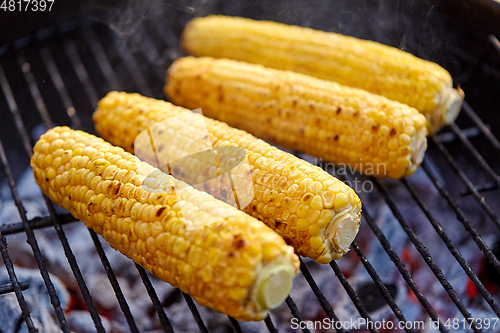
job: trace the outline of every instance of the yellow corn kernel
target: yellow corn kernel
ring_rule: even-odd
[[[273,22],[226,16],[209,16],[194,19],[187,25],[181,40],[181,45],[187,52],[197,56],[208,56],[218,58],[226,58],[264,65],[273,68],[298,72],[326,80],[334,81],[344,85],[363,89],[416,108],[427,118],[430,134],[434,133],[445,125],[453,122],[459,113],[464,94],[460,88],[453,89],[451,76],[445,69],[434,63],[416,57],[399,49],[371,41],[363,40],[331,32],[327,32]],[[197,93],[202,96],[202,92]]]
[[[397,174],[401,177],[411,175],[422,162],[427,145],[425,117],[414,108],[362,90],[304,75],[226,59],[184,57],[175,61],[167,72],[165,92],[174,103],[193,109],[201,108],[206,116],[222,121],[289,149],[299,150],[333,163],[345,165],[358,172],[379,177],[384,177]],[[295,185],[299,185],[299,190],[306,190],[315,195],[322,191],[320,184],[299,169],[291,172]],[[397,163],[384,153],[380,155],[379,150],[387,148],[388,152],[395,151],[403,144],[409,148],[410,165],[406,166]],[[322,106],[313,108],[301,100],[312,101]],[[228,94],[231,98],[231,103],[220,99],[221,94]],[[266,110],[260,105],[266,101],[270,103]],[[240,82],[245,82],[244,89],[236,88]],[[415,130],[406,131],[408,126]],[[291,186],[290,192],[296,188]]]
[[[116,147],[90,134],[65,127],[56,127],[40,137],[35,147],[31,162],[36,182],[50,198],[104,237],[112,247],[127,255],[161,279],[191,295],[200,303],[241,320],[261,320],[267,316],[268,310],[279,305],[288,295],[289,289],[276,289],[276,283],[290,286],[299,266],[298,259],[291,248],[276,233],[254,218],[183,183]],[[59,149],[73,152],[73,158],[65,162],[64,166],[74,166],[69,172],[59,168],[59,174],[45,162],[56,155],[63,156]],[[228,276],[235,282],[224,288],[221,282],[215,282],[213,271],[218,273],[214,276]],[[113,178],[124,170],[132,175],[127,182]],[[160,183],[184,189],[174,193],[170,187],[161,187]],[[148,179],[148,191],[138,179]],[[215,288],[227,291],[223,293],[210,292]],[[205,220],[215,220],[212,224],[204,225]],[[181,213],[180,205],[187,209]],[[257,298],[256,292],[265,295]],[[188,224],[195,228],[187,230]],[[203,264],[201,274],[197,274]]]
[[[326,256],[338,258],[350,248],[340,249],[334,236],[339,225],[333,223],[337,213],[334,206],[335,192],[351,193],[351,189],[344,183],[317,167],[288,153],[284,152],[249,134],[212,119],[204,118],[209,136],[216,148],[220,146],[232,146],[244,148],[251,170],[234,172],[233,176],[237,185],[240,177],[248,174],[253,183],[253,197],[248,206],[242,207],[243,211],[254,217],[258,218],[281,235],[302,255],[314,254],[313,259],[319,258],[320,254],[310,249],[308,229],[310,223],[320,225],[320,234],[328,245],[324,252]],[[174,161],[177,156],[187,156],[194,138],[203,139],[207,132],[199,130],[189,130],[197,125],[190,121],[178,122],[178,127],[169,127],[169,133],[155,133],[155,124],[165,121],[189,111],[166,102],[133,94],[118,92],[111,92],[101,100],[93,117],[97,132],[105,139],[134,153],[134,142],[139,132],[149,129],[159,143],[169,143],[170,150],[157,151],[157,155],[160,160]],[[185,163],[183,171],[188,175],[210,174],[206,169],[211,165],[205,161],[198,161],[194,163]],[[217,198],[227,197],[215,186],[209,181],[203,184],[207,192]],[[358,221],[361,208],[361,200],[344,205]],[[231,156],[225,154],[222,158],[218,155],[220,164],[230,160]],[[170,134],[189,139],[181,139],[171,144]],[[148,162],[156,162],[152,153],[143,157]],[[352,233],[346,236],[354,239],[357,230],[351,229]],[[197,184],[195,176],[192,185]],[[358,197],[352,192],[353,197]]]

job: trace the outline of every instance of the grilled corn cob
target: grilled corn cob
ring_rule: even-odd
[[[417,110],[395,101],[354,88],[296,73],[266,68],[262,66],[223,59],[185,57],[177,60],[168,71],[165,92],[174,103],[190,108],[201,108],[206,116],[214,118],[251,133],[265,140],[271,141],[291,149],[296,149],[363,173],[380,177],[399,178],[413,174],[422,161],[426,147],[426,119]]]
[[[328,263],[333,259],[337,259],[347,252],[359,228],[361,201],[352,189],[320,168],[271,146],[247,133],[230,127],[226,124],[205,117],[206,126],[211,141],[216,148],[227,146],[239,147],[245,149],[250,169],[254,195],[248,206],[241,208],[247,213],[261,220],[276,231],[301,254],[314,259],[320,263]],[[115,92],[111,92],[98,103],[98,108],[94,115],[94,122],[98,133],[107,140],[134,153],[134,141],[141,131],[150,131],[155,142],[158,159],[167,158],[177,151],[187,151],[192,142],[206,134],[195,129],[191,133],[185,132],[190,138],[172,145],[168,137],[153,125],[163,122],[169,122],[172,118],[191,111],[167,102],[144,97],[140,95]],[[207,173],[197,164],[187,163],[184,170],[186,174],[194,173],[198,174]],[[218,187],[206,186],[206,190],[217,197]],[[175,127],[180,131],[193,125],[187,123]],[[161,143],[169,149],[160,150]],[[219,163],[225,159],[218,156]]]
[[[430,134],[434,133],[445,125],[453,122],[458,115],[464,95],[461,89],[453,89],[451,76],[445,69],[436,64],[416,57],[398,49],[378,43],[332,33],[267,21],[257,21],[244,18],[220,16],[210,16],[202,18],[196,18],[188,24],[182,36],[181,45],[187,52],[197,56],[207,56],[232,59],[261,64],[268,67],[298,72],[369,91],[414,107],[427,117]]]
[[[129,257],[159,278],[176,286],[196,299],[198,303],[242,320],[259,320],[265,318],[269,309],[278,306],[289,293],[294,275],[298,273],[298,259],[293,250],[273,231],[255,219],[215,199],[209,195],[194,189],[144,162],[127,152],[85,132],[75,131],[65,127],[56,127],[43,135],[35,145],[31,163],[37,183],[50,198],[104,237],[112,247]],[[196,227],[187,232],[188,225]],[[217,222],[206,225],[214,218]]]

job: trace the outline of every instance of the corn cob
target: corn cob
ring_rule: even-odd
[[[196,18],[187,25],[181,40],[181,45],[188,53],[198,56],[207,56],[219,58],[227,58],[259,64],[273,68],[298,72],[369,91],[414,107],[427,117],[429,134],[435,133],[446,124],[452,123],[458,115],[464,95],[461,89],[453,89],[451,76],[445,69],[436,64],[416,57],[399,49],[374,42],[307,28],[266,21],[257,21],[244,18],[220,16],[209,16],[202,18]]]
[[[240,207],[247,213],[259,219],[275,230],[302,255],[310,257],[320,263],[328,263],[333,259],[337,259],[347,252],[359,228],[361,202],[352,189],[320,168],[271,146],[249,134],[212,119],[205,118],[206,127],[214,147],[234,146],[245,149],[250,169],[254,196],[247,207]],[[94,115],[94,122],[98,133],[107,140],[134,153],[134,140],[141,131],[150,130],[152,137],[161,139],[169,148],[162,151],[156,143],[159,160],[178,151],[188,151],[189,139],[170,145],[170,141],[166,134],[158,132],[154,125],[163,122],[168,122],[173,118],[190,111],[167,102],[144,97],[137,94],[111,92],[98,103],[98,108]],[[186,174],[194,173],[203,174],[203,167],[186,163]],[[188,137],[195,141],[206,134],[194,129]],[[205,188],[209,193],[217,196],[217,187],[209,185]],[[191,126],[188,122],[181,126],[177,126],[178,131]],[[218,157],[219,162],[225,158]]]
[[[266,68],[262,66],[223,59],[185,57],[177,60],[168,71],[165,92],[174,103],[190,108],[201,108],[206,116],[214,118],[251,133],[261,138],[291,149],[299,150],[360,172],[379,177],[388,176],[395,179],[413,174],[422,161],[426,147],[426,119],[417,110],[381,96],[297,73]]]
[[[294,275],[298,273],[298,259],[293,250],[273,231],[255,219],[217,200],[205,193],[196,190],[140,160],[131,154],[92,135],[64,127],[56,127],[43,135],[35,145],[31,163],[37,183],[49,197],[106,239],[112,247],[129,257],[159,278],[179,288],[194,297],[200,304],[242,320],[259,320],[265,318],[269,309],[278,306],[289,293]],[[189,225],[193,226],[192,230],[186,231]]]

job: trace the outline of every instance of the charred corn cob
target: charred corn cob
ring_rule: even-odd
[[[216,148],[227,146],[244,148],[249,163],[254,196],[247,207],[241,207],[245,212],[261,220],[276,231],[301,254],[314,259],[320,263],[328,263],[333,259],[337,259],[347,252],[359,228],[361,201],[352,189],[320,168],[271,146],[247,133],[230,127],[226,124],[205,117],[206,126],[211,141]],[[99,102],[97,110],[93,116],[97,132],[107,140],[134,153],[134,141],[141,131],[149,131],[154,139],[158,159],[174,155],[179,151],[188,151],[190,145],[206,133],[195,129],[190,132],[182,132],[186,128],[193,126],[189,122],[163,131],[177,131],[189,136],[189,140],[181,140],[174,144],[162,130],[154,125],[163,122],[169,122],[173,117],[190,111],[167,102],[144,97],[137,94],[111,92]],[[185,164],[185,174],[194,174],[208,173],[197,162]],[[217,197],[219,188],[206,185],[205,190]],[[225,159],[218,156],[219,163]],[[166,149],[160,149],[163,143]]]
[[[408,106],[368,92],[296,73],[266,68],[262,66],[223,59],[185,57],[177,60],[168,71],[165,92],[174,103],[190,108],[201,108],[206,116],[214,118],[251,133],[261,138],[291,149],[299,150],[360,172],[379,177],[399,178],[413,174],[422,161],[426,148],[426,119],[416,110]]]
[[[205,193],[196,190],[140,160],[131,154],[92,135],[65,127],[56,127],[43,135],[35,145],[31,163],[37,183],[50,198],[104,237],[112,247],[129,257],[159,278],[176,286],[196,299],[198,303],[242,320],[259,320],[265,318],[269,309],[278,306],[289,293],[294,275],[298,273],[298,259],[293,250],[273,231],[255,219],[217,200]],[[194,226],[191,231],[187,231],[187,226]]]
[[[202,18],[196,18],[188,24],[182,36],[181,45],[187,52],[197,56],[208,56],[220,58],[227,58],[259,64],[273,68],[298,72],[369,91],[414,107],[427,117],[430,134],[436,132],[446,124],[452,123],[458,115],[464,95],[461,89],[453,89],[451,76],[445,69],[436,64],[416,57],[399,49],[374,42],[317,30],[267,21],[257,21],[244,18],[220,16],[209,16]]]

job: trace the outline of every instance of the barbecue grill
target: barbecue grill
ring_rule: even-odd
[[[403,288],[413,298],[427,318],[439,322],[438,329],[442,332],[451,331],[429,297],[432,292],[412,278],[412,262],[428,266],[427,272],[448,294],[445,302],[468,323],[466,331],[485,332],[474,318],[472,297],[457,291],[431,253],[430,245],[418,225],[431,225],[440,240],[437,248],[452,255],[461,268],[461,273],[477,293],[476,301],[490,313],[500,318],[500,298],[484,281],[483,271],[490,275],[500,273],[500,263],[492,246],[500,227],[498,188],[500,184],[499,164],[498,117],[494,112],[500,86],[500,43],[492,32],[500,32],[500,15],[493,19],[500,11],[500,5],[483,1],[461,2],[450,15],[452,24],[446,24],[446,15],[438,11],[452,8],[445,0],[435,9],[426,3],[368,5],[361,2],[334,4],[312,4],[300,1],[287,2],[202,1],[192,4],[147,2],[145,6],[109,7],[95,11],[88,6],[71,19],[66,14],[61,20],[65,23],[44,22],[45,27],[25,36],[16,36],[6,27],[0,54],[0,107],[2,118],[0,138],[1,181],[7,183],[20,216],[21,222],[12,221],[0,226],[0,251],[11,283],[0,286],[0,295],[14,293],[21,309],[21,319],[17,328],[26,327],[29,332],[37,331],[24,295],[31,286],[17,276],[8,246],[19,239],[8,235],[25,234],[45,285],[60,328],[65,332],[70,332],[68,321],[37,239],[35,229],[54,228],[96,330],[105,333],[101,310],[96,306],[66,233],[67,226],[76,220],[44,198],[49,215],[31,218],[15,183],[28,166],[36,128],[64,125],[94,133],[91,115],[99,99],[111,90],[123,90],[163,99],[164,74],[171,62],[183,54],[178,45],[178,38],[185,24],[191,17],[217,13],[272,19],[288,23],[311,26],[377,40],[403,48],[419,56],[439,63],[451,72],[467,96],[458,121],[430,139],[428,153],[417,175],[398,181],[382,180],[356,175],[336,174],[344,180],[352,181],[355,176],[374,185],[372,193],[360,193],[363,201],[362,229],[348,256],[322,266],[301,258],[301,274],[296,280],[304,280],[322,310],[321,317],[337,322],[342,321],[335,299],[328,297],[314,277],[319,272],[331,275],[332,284],[339,282],[360,317],[372,322],[375,310],[385,305],[392,320],[405,323],[410,319],[397,300],[399,291],[370,255],[364,241],[370,238],[384,250],[388,262],[405,284]],[[118,279],[114,272],[101,238],[89,228],[89,232],[130,332],[140,331]],[[173,333],[175,324],[163,298],[153,286],[154,278],[137,264],[137,272],[146,289],[156,313],[158,329]],[[386,229],[378,220],[381,205],[388,208],[416,255],[412,258],[395,249]],[[462,30],[450,35],[464,13],[463,9],[489,12],[484,27],[477,31],[473,20],[461,21],[464,29],[469,29],[470,36],[461,35]],[[286,301],[290,316],[300,321],[319,319],[305,316],[303,303],[296,299],[293,291]],[[200,331],[208,332],[209,328],[195,303],[188,294],[181,293]],[[277,314],[272,313],[259,328],[273,332],[291,330]],[[371,280],[371,284],[352,284],[349,266],[362,266]],[[247,325],[228,317],[227,324],[214,330],[244,332]],[[434,198],[446,212],[457,217],[444,220],[428,197],[430,189],[440,195]],[[481,265],[463,252],[472,242],[480,254]],[[462,230],[470,242],[457,240],[452,234],[456,228]],[[434,31],[435,16],[443,20],[441,31]],[[408,205],[419,211],[418,219],[408,214]],[[302,157],[326,168],[326,164],[297,152]],[[429,19],[424,29],[415,25],[423,18]],[[363,326],[367,331],[380,332],[376,326]],[[343,326],[336,326],[337,333],[347,331]],[[371,18],[371,5],[378,9]],[[417,331],[411,327],[404,327],[407,332]],[[362,17],[371,19],[361,25]],[[419,179],[425,179],[426,188]]]

